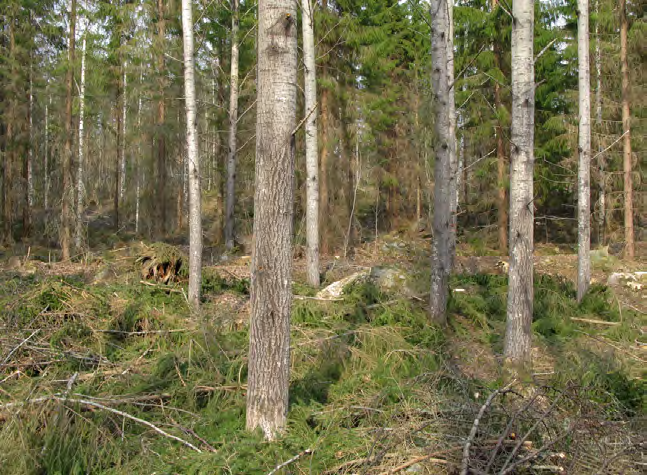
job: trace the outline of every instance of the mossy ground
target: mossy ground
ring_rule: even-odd
[[[287,432],[272,444],[244,430],[248,334],[243,307],[222,303],[246,301],[250,282],[207,269],[203,282],[204,302],[202,315],[191,315],[181,285],[142,285],[137,269],[120,268],[113,279],[97,281],[81,271],[63,276],[38,273],[29,276],[7,273],[0,276],[1,355],[0,404],[19,404],[0,411],[0,466],[3,474],[182,474],[203,473],[262,474],[307,449],[312,449],[279,473],[383,473],[424,454],[437,454],[445,463],[423,460],[412,466],[422,473],[453,473],[460,464],[462,447],[485,396],[505,384],[499,361],[505,324],[507,278],[495,275],[460,275],[452,278],[452,292],[450,327],[444,330],[429,324],[424,301],[386,293],[368,282],[354,286],[339,303],[297,299],[293,305],[290,404]],[[545,412],[543,424],[529,436],[538,446],[559,438],[567,420],[577,423],[578,430],[555,441],[550,453],[565,452],[572,473],[586,473],[591,464],[604,464],[601,451],[594,462],[581,456],[596,452],[589,445],[594,431],[610,430],[606,436],[625,437],[628,451],[613,462],[628,473],[638,473],[630,451],[634,428],[644,413],[644,364],[632,347],[641,337],[641,315],[619,307],[608,289],[595,286],[581,306],[575,303],[572,283],[559,278],[537,276],[535,292],[535,373],[520,383],[519,396],[504,396],[488,410],[473,446],[474,463],[485,466],[497,438],[504,433],[510,412],[521,414],[510,425],[521,434]],[[72,400],[94,398],[102,404],[141,419],[202,449],[200,453],[161,435],[149,427],[118,414],[79,403],[48,399],[23,402],[54,395]],[[592,327],[571,320],[575,316],[617,323]],[[490,470],[502,467],[511,450],[503,448],[494,458]],[[313,290],[295,282],[295,293],[312,296]],[[425,282],[425,274],[411,276]]]

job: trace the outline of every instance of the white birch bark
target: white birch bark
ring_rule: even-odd
[[[596,124],[599,129],[602,123],[602,90],[601,71],[602,67],[601,62],[601,52],[599,32],[599,6],[600,0],[595,0],[595,11],[596,15],[595,30],[595,58],[596,80]],[[603,151],[602,142],[598,139],[598,156],[599,178],[599,221],[602,232],[600,234],[603,238],[606,228],[606,161]],[[605,240],[602,238],[601,241]]]
[[[285,429],[287,416],[290,361],[290,330],[292,258],[295,138],[297,91],[297,32],[295,0],[260,0],[258,4],[258,56],[256,150],[254,212],[254,238],[251,275],[251,307],[246,424],[248,430],[261,429],[267,439],[273,439]]]
[[[81,248],[82,242],[83,227],[82,220],[84,197],[84,155],[84,122],[85,100],[85,77],[86,55],[86,37],[85,32],[82,43],[81,83],[80,86],[80,105],[79,114],[78,137],[78,156],[76,192],[76,216],[75,245],[77,250]]]
[[[319,262],[319,179],[318,174],[319,168],[318,159],[317,101],[314,33],[314,2],[310,0],[302,0],[302,9],[303,53],[305,70],[304,75],[305,103],[305,113],[306,119],[305,126],[306,172],[307,179],[306,190],[306,266],[308,283],[316,288],[320,285]]]
[[[579,104],[579,133],[578,148],[579,156],[578,179],[578,266],[577,299],[579,303],[589,289],[591,275],[590,248],[590,169],[591,147],[590,100],[589,32],[589,5],[588,0],[578,0],[578,64]]]
[[[182,0],[182,20],[184,55],[184,78],[187,138],[187,157],[189,172],[189,278],[188,300],[191,306],[195,309],[199,308],[202,268],[202,238],[200,178],[196,116],[196,106],[194,64],[194,47],[192,9],[192,0]]]
[[[447,59],[447,70],[449,90],[448,100],[449,114],[449,139],[450,169],[449,182],[450,216],[451,221],[450,230],[450,246],[448,255],[447,270],[451,272],[455,256],[457,233],[458,186],[458,172],[459,168],[458,163],[456,135],[456,124],[455,95],[454,48],[453,38],[454,36],[453,19],[453,0],[446,0],[448,15]]]
[[[229,121],[229,135],[227,167],[226,200],[225,227],[225,249],[232,250],[235,246],[235,191],[237,148],[238,97],[239,95],[239,46],[238,42],[239,20],[239,0],[231,0],[232,18],[231,59],[230,82]]]
[[[524,365],[529,363],[531,358],[531,328],[533,308],[533,251],[534,239],[533,232],[534,212],[533,189],[534,149],[534,68],[533,45],[534,5],[533,0],[513,0],[512,53],[512,120],[511,143],[510,210],[510,224],[509,243],[510,251],[507,320],[504,348],[506,360],[515,365]]]
[[[449,15],[447,0],[432,0],[430,5],[432,33],[431,38],[432,71],[431,78],[433,92],[435,123],[435,171],[433,231],[432,267],[430,301],[430,316],[433,321],[442,324],[446,323],[446,311],[449,293],[448,282],[450,270],[451,226],[451,166],[450,162],[452,143],[449,99],[450,101],[448,67]]]

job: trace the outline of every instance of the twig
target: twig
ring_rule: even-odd
[[[392,469],[387,472],[383,472],[381,475],[393,474],[401,471],[417,463],[424,461],[432,462],[442,464],[451,464],[448,460],[433,457],[433,453],[428,455],[420,456],[410,460]]]
[[[324,298],[308,296],[298,295],[293,295],[294,300],[305,300],[326,301],[342,301],[345,299],[341,298]]]
[[[556,42],[557,38],[555,38],[549,42],[538,54],[535,58],[534,61],[535,64],[546,51]]]
[[[486,45],[482,45],[482,46],[476,54],[470,61],[462,70],[456,77],[452,83],[450,84],[448,89],[451,90],[454,86],[456,83],[469,68],[476,60],[484,49]]]
[[[106,329],[101,329],[99,330],[93,330],[94,332],[101,333],[119,334],[130,335],[135,335],[158,334],[176,333],[185,332],[189,332],[189,329],[177,329],[159,330],[137,331],[125,331]]]
[[[475,437],[481,420],[485,412],[492,403],[494,399],[498,394],[502,394],[507,392],[517,380],[513,380],[502,389],[498,389],[491,393],[485,402],[481,407],[473,424],[469,435],[463,449],[463,454],[460,475],[468,475],[470,452],[470,447]]]
[[[540,455],[558,442],[563,439],[570,434],[573,428],[569,427],[564,433],[547,443],[542,447],[535,452],[525,457],[520,459],[511,465],[506,469],[502,469],[499,475],[507,475],[515,471],[518,466],[530,461],[536,458]]]
[[[591,158],[591,160],[594,160],[599,156],[607,151],[611,148],[623,138],[628,132],[629,131],[626,131],[610,145],[601,151]]]
[[[581,318],[575,317],[571,317],[571,320],[581,322],[593,324],[596,324],[612,326],[620,325],[620,322],[613,322],[605,321],[594,319]]]
[[[304,455],[306,455],[311,453],[314,451],[311,449],[306,449],[285,462],[282,463],[276,466],[272,471],[268,472],[268,474],[266,475],[273,475],[279,471],[282,468],[294,462]]]
[[[291,133],[290,135],[293,136],[303,125],[309,118],[317,109],[318,107],[318,103],[315,103],[315,104],[308,113],[302,120],[295,128]]]
[[[171,287],[166,286],[162,286],[154,284],[153,283],[142,280],[140,280],[140,284],[141,283],[148,286],[160,289],[165,291],[178,293],[182,293],[182,291]]]
[[[15,352],[34,336],[40,332],[40,329],[37,329],[25,339],[21,341],[22,342],[11,351],[10,352],[4,360],[0,367],[4,367],[10,359]]]

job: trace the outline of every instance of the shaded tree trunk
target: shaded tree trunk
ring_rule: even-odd
[[[119,229],[120,221],[119,210],[121,194],[121,179],[122,181],[121,165],[124,155],[124,131],[125,133],[124,121],[125,117],[123,113],[125,109],[125,89],[123,80],[124,80],[123,68],[119,73],[117,84],[117,99],[116,110],[117,118],[116,122],[117,154],[114,171],[115,173],[114,194],[113,198],[114,208],[114,229],[116,233]],[[119,63],[122,69],[123,65],[120,59]]]
[[[187,140],[188,179],[190,244],[189,253],[189,277],[188,300],[194,309],[199,308],[202,270],[202,245],[201,198],[200,175],[200,165],[198,151],[197,118],[196,108],[194,54],[193,22],[192,15],[192,0],[182,0],[182,17],[184,56],[184,76]]]
[[[123,99],[122,102],[122,109],[121,113],[122,121],[122,138],[120,150],[120,167],[119,200],[123,203],[125,194],[126,174],[126,143],[127,121],[127,62],[124,62],[122,68],[122,73],[123,77],[122,82],[123,87],[122,92]]]
[[[24,170],[25,194],[25,201],[23,211],[23,237],[30,237],[32,233],[32,217],[33,195],[33,178],[32,174],[33,158],[33,150],[34,146],[33,141],[33,56],[30,49],[29,56],[28,100],[28,115],[27,119],[28,135],[27,153],[25,156]],[[31,13],[30,15],[30,24],[31,22]]]
[[[165,75],[165,63],[164,54],[165,36],[166,32],[165,23],[164,0],[157,0],[157,36],[158,48],[156,61],[157,65],[158,85],[157,120],[156,140],[157,198],[156,206],[158,207],[157,226],[158,233],[160,237],[166,234],[167,218],[167,190],[166,147],[164,125],[166,120],[165,117],[165,90],[166,86]]]
[[[49,108],[51,104],[51,96],[48,92],[48,99],[45,105],[45,125],[44,152],[44,162],[43,166],[44,170],[44,181],[43,185],[44,191],[43,202],[45,210],[49,210],[49,190],[50,186],[49,167]]]
[[[63,260],[69,260],[71,256],[70,252],[71,242],[71,231],[74,219],[73,212],[74,205],[73,158],[73,152],[72,148],[73,134],[72,94],[74,71],[75,45],[76,0],[71,0],[68,53],[68,65],[66,79],[66,101],[65,124],[65,141],[63,157],[63,186],[62,215],[60,237]]]
[[[235,184],[236,180],[237,138],[238,107],[239,87],[239,46],[238,42],[239,20],[239,0],[231,0],[232,15],[231,62],[230,85],[229,120],[229,144],[227,164],[226,204],[225,223],[225,248],[231,251],[235,245]]]
[[[296,2],[292,0],[260,0],[258,6],[258,89],[256,151],[256,181],[254,203],[254,244],[252,257],[250,338],[246,426],[250,431],[260,427],[267,439],[273,439],[285,429],[288,404],[288,394],[290,359],[290,315],[292,298],[291,281],[294,180],[294,132],[296,112],[297,50]]]
[[[305,70],[304,75],[305,101],[305,115],[306,181],[306,268],[308,284],[317,288],[320,284],[319,261],[319,186],[317,114],[316,70],[314,36],[314,3],[310,0],[302,0],[302,7],[303,53]]]
[[[524,365],[529,363],[531,358],[531,328],[533,308],[533,251],[534,239],[533,232],[534,212],[533,189],[534,149],[534,68],[533,45],[534,9],[533,0],[514,0],[513,5],[512,50],[512,107],[510,199],[510,242],[509,281],[507,311],[507,322],[504,346],[506,360],[516,365]]]
[[[595,58],[596,80],[596,96],[595,100],[596,106],[596,124],[599,130],[602,123],[602,82],[601,78],[602,68],[602,61],[599,32],[599,26],[600,22],[598,14],[600,0],[595,0],[595,14],[596,18],[595,27]],[[602,150],[602,142],[598,139],[599,196],[599,232],[598,241],[603,245],[606,226],[606,160],[605,155]]]
[[[455,90],[454,55],[454,46],[453,39],[454,35],[453,20],[453,0],[446,0],[448,15],[447,60],[447,69],[449,93],[448,97],[449,119],[449,145],[450,163],[449,186],[450,212],[450,236],[448,260],[446,265],[449,272],[453,267],[454,259],[456,251],[457,231],[458,191],[458,158],[457,153],[456,130]]]
[[[577,299],[579,303],[589,289],[591,275],[590,248],[590,168],[591,146],[590,107],[590,76],[589,53],[589,5],[588,0],[578,0],[578,55],[579,107],[579,139],[578,153],[579,157],[578,178],[578,264]]]
[[[450,270],[451,234],[451,174],[451,152],[452,144],[449,100],[448,65],[449,14],[446,0],[432,0],[430,4],[432,27],[431,45],[432,61],[432,69],[431,78],[433,93],[436,141],[435,147],[434,200],[432,265],[430,303],[430,314],[432,321],[443,324],[447,321],[446,312],[449,293],[448,283]]]
[[[3,170],[3,201],[2,205],[3,223],[3,243],[9,245],[13,243],[13,202],[12,198],[13,170],[15,158],[14,128],[15,124],[16,108],[16,95],[15,86],[17,71],[16,65],[15,24],[15,19],[13,15],[8,15],[9,45],[9,58],[11,65],[11,74],[8,94],[8,116],[6,122],[5,148]]]
[[[622,120],[624,137],[623,146],[624,197],[625,257],[629,259],[634,259],[634,248],[633,199],[632,161],[631,138],[630,112],[629,85],[629,72],[627,54],[628,21],[627,16],[626,0],[620,0],[620,35],[621,47],[620,52],[622,80]]]

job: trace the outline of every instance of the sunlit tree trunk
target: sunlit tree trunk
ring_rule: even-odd
[[[126,180],[126,152],[127,118],[127,62],[124,62],[122,71],[123,77],[122,81],[123,87],[122,94],[123,98],[121,115],[122,117],[122,140],[120,150],[120,171],[119,194],[119,198],[123,205],[125,192]]]
[[[166,120],[165,99],[165,91],[166,87],[165,74],[165,63],[164,50],[166,41],[165,14],[164,10],[165,0],[157,0],[157,56],[156,60],[158,83],[158,90],[156,140],[157,196],[156,206],[159,210],[158,213],[156,227],[160,236],[166,235],[167,224],[167,191],[168,185],[167,181],[166,158],[166,147],[164,125]]]
[[[308,283],[313,286],[318,287],[320,283],[319,266],[319,174],[318,166],[317,105],[315,52],[314,37],[314,3],[310,0],[302,0],[303,55],[305,68],[304,77],[305,101],[305,117],[306,176],[307,181],[306,186],[306,267]]]
[[[141,118],[142,100],[141,91],[139,93],[137,111],[137,129],[139,136],[137,148],[137,156],[135,160],[135,164],[136,170],[135,169],[136,181],[135,206],[135,233],[138,234],[140,229],[140,211],[141,189],[141,143],[142,139]],[[143,72],[140,70],[140,78],[139,82],[140,88],[143,83]]]
[[[76,248],[80,249],[82,242],[83,226],[82,219],[84,200],[84,147],[84,121],[85,99],[85,76],[86,54],[86,38],[84,33],[82,45],[82,56],[81,73],[80,96],[79,118],[78,133],[78,161],[76,182],[76,217],[75,244]]]
[[[258,56],[256,150],[256,181],[254,203],[254,242],[252,258],[250,344],[248,362],[247,427],[250,431],[260,427],[267,439],[273,439],[285,429],[288,404],[288,394],[290,359],[290,315],[292,298],[291,285],[295,145],[294,132],[296,112],[297,68],[297,43],[296,2],[292,0],[260,0],[258,6]]]
[[[226,202],[225,225],[225,243],[226,249],[230,250],[234,248],[235,244],[235,188],[236,176],[237,142],[238,105],[239,89],[239,46],[238,42],[239,20],[239,0],[231,0],[232,16],[231,49],[230,95],[229,110],[229,146],[227,164]]]
[[[32,233],[32,218],[33,196],[33,176],[32,172],[33,162],[33,150],[34,146],[33,141],[33,55],[31,49],[29,53],[28,104],[28,136],[27,153],[25,157],[24,173],[25,187],[25,201],[23,211],[23,237],[30,237]],[[31,13],[30,15],[30,23],[31,21]]]
[[[454,35],[453,20],[453,0],[445,0],[448,12],[447,62],[447,70],[449,91],[449,95],[447,100],[449,111],[449,143],[450,165],[449,183],[450,215],[451,222],[450,227],[450,238],[448,260],[446,264],[448,271],[452,270],[456,250],[457,230],[458,190],[458,172],[459,172],[457,151],[456,132],[455,87],[454,58],[454,44],[453,39]]]
[[[73,152],[72,148],[73,138],[72,94],[73,88],[75,45],[76,0],[71,0],[69,29],[68,60],[66,80],[66,101],[65,124],[65,141],[63,157],[63,191],[60,239],[62,251],[62,256],[63,260],[69,260],[71,256],[70,252],[71,242],[71,231],[74,219],[74,205],[73,160]]]
[[[624,197],[625,257],[629,259],[634,259],[634,246],[633,203],[632,155],[631,142],[629,75],[627,52],[628,20],[627,15],[626,0],[620,0],[620,35],[621,47],[620,51],[621,61],[622,85],[622,119],[624,139],[623,144]]]
[[[187,140],[188,179],[190,244],[189,253],[189,277],[188,300],[195,310],[199,307],[202,269],[202,233],[201,208],[200,165],[198,151],[197,118],[196,107],[194,54],[193,21],[192,16],[192,0],[182,0],[182,16],[184,55],[184,76]]]
[[[446,314],[449,292],[448,283],[450,270],[451,234],[451,189],[450,185],[452,140],[449,102],[448,45],[450,30],[447,0],[432,0],[430,5],[432,29],[431,42],[432,68],[431,78],[433,93],[436,141],[435,145],[434,200],[432,266],[430,301],[430,315],[432,320],[442,324],[446,323]]]
[[[512,53],[512,107],[510,201],[510,239],[509,284],[507,310],[507,323],[504,346],[505,358],[515,365],[525,365],[531,361],[531,328],[533,308],[533,251],[534,239],[533,232],[534,212],[533,189],[534,149],[534,68],[533,45],[534,5],[532,0],[513,0]]]
[[[578,55],[579,107],[579,141],[578,152],[579,156],[578,179],[578,265],[577,298],[578,302],[582,300],[589,287],[591,274],[590,251],[590,169],[591,147],[590,106],[590,76],[589,53],[589,7],[588,0],[578,0]]]

